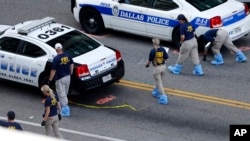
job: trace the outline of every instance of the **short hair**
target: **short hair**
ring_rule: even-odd
[[[152,42],[154,45],[159,45],[160,44],[160,40],[156,38],[154,38],[153,37]]]
[[[7,114],[9,120],[14,120],[15,118],[15,113],[13,111],[9,111]]]

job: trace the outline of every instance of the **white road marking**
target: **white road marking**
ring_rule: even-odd
[[[100,135],[92,134],[84,132],[76,131],[68,129],[63,128],[59,128],[60,131],[68,133],[76,134],[84,136],[86,136],[94,138],[101,139],[109,141],[125,141],[127,140],[123,140],[110,137],[102,136]],[[33,126],[39,127],[41,128],[42,126],[40,124],[31,122],[24,121],[15,119],[15,121],[19,123],[28,125]],[[4,117],[0,116],[0,119],[6,120],[7,118],[8,117]]]

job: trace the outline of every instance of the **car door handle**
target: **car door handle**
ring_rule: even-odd
[[[7,57],[12,60],[14,58],[9,56]]]

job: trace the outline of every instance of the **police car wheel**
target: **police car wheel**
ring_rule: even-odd
[[[172,42],[174,45],[175,49],[178,49],[179,51],[180,45],[180,32],[179,27],[177,27],[173,30],[172,35]]]
[[[85,32],[93,34],[97,34],[103,31],[104,27],[104,24],[101,16],[96,10],[89,8],[87,9],[85,9],[81,11],[80,16],[80,22],[82,27],[85,31]]]
[[[40,89],[43,85],[48,83],[49,77],[50,76],[42,75],[39,77],[39,87]]]

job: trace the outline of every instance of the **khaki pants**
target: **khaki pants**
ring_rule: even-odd
[[[65,76],[62,78],[56,81],[55,86],[56,84],[56,91],[59,98],[59,100],[61,104],[61,106],[68,106],[68,97],[67,97],[69,90],[71,76],[70,75],[66,75],[68,76]]]
[[[198,47],[197,40],[194,38],[192,38],[192,39],[184,41],[181,46],[178,58],[176,63],[180,65],[182,65],[183,62],[190,56],[191,56],[193,64],[195,65],[199,65],[200,64],[198,52]]]
[[[223,29],[219,29],[217,32],[217,37],[216,35],[215,40],[212,47],[211,48],[213,52],[214,55],[221,54],[220,51],[220,50],[223,44],[228,50],[229,50],[235,53],[237,53],[239,49],[234,45],[230,37],[229,36],[227,31]]]
[[[162,65],[154,66],[153,69],[153,76],[155,80],[157,89],[158,89],[161,94],[165,94],[163,84],[163,80],[165,79],[164,76],[165,78],[166,69],[166,65],[164,64]]]
[[[63,138],[62,134],[59,132],[59,122],[58,115],[51,117],[49,117],[45,124],[45,133],[48,137],[50,135],[52,130],[53,130],[54,133],[57,138]]]

